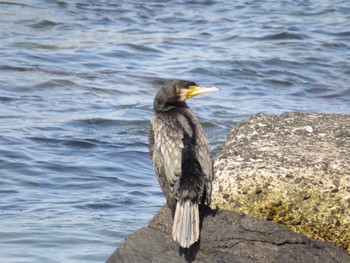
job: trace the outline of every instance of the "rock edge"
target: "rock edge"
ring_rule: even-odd
[[[188,262],[221,263],[269,263],[273,262],[296,263],[345,263],[350,262],[350,255],[330,243],[311,240],[305,236],[291,231],[285,227],[274,223],[257,219],[238,212],[223,210],[213,210],[207,207],[203,210],[204,215],[200,243],[193,246],[187,251],[180,251],[178,244],[171,239],[172,220],[170,210],[164,205],[151,221],[148,227],[141,228],[126,238],[125,242],[108,258],[107,263],[161,262],[174,263]]]

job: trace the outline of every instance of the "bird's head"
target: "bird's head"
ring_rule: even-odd
[[[177,106],[183,104],[186,100],[198,95],[210,92],[215,92],[220,90],[215,87],[208,88],[199,86],[199,85],[192,81],[182,80],[172,80],[166,82],[158,92],[155,98],[154,102],[154,106],[155,110],[167,110]]]

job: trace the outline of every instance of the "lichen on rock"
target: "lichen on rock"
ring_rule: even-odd
[[[282,224],[297,232],[302,233],[314,239],[332,242],[350,253],[350,115],[305,113],[287,113],[279,116],[257,114],[248,121],[239,123],[229,136],[225,145],[220,152],[215,163],[216,178],[213,187],[213,204],[222,208],[246,213],[262,219],[270,220]]]

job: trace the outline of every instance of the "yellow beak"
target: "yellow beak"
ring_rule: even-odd
[[[192,98],[192,97],[206,93],[213,92],[218,92],[219,90],[219,88],[215,87],[206,88],[206,87],[195,86],[191,86],[189,90],[186,95],[186,99]]]

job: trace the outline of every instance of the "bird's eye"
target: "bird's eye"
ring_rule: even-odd
[[[190,86],[189,89],[190,91],[195,90],[199,87],[197,86]]]

